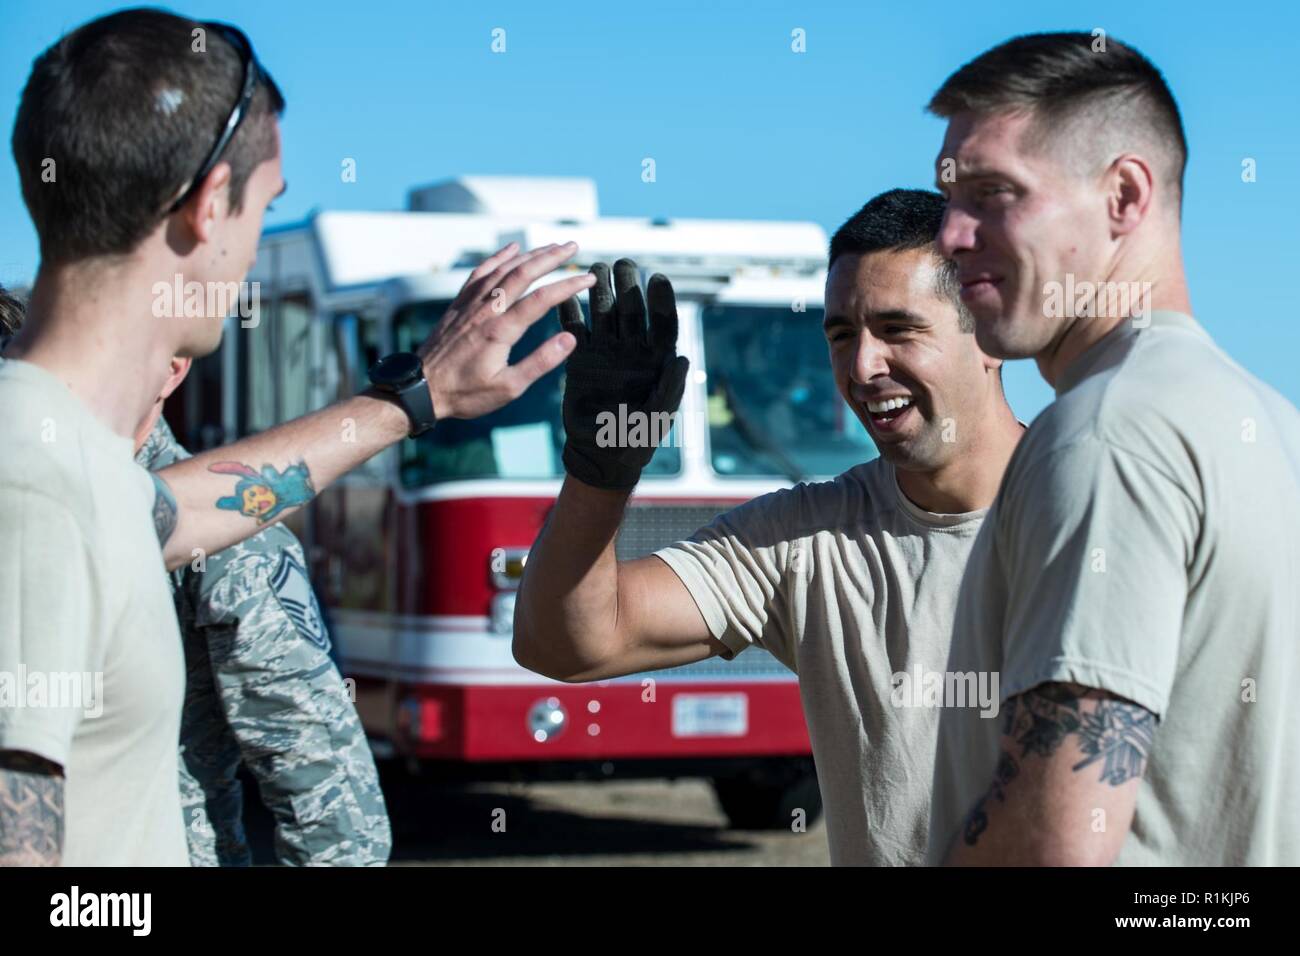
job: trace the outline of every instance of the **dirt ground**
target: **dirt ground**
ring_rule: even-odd
[[[829,866],[824,822],[819,818],[803,832],[731,830],[708,782],[698,779],[454,784],[387,773],[382,776],[394,837],[392,866],[768,866]],[[241,773],[245,786],[245,820],[255,865],[275,865],[272,816],[260,803],[254,781]]]
[[[389,794],[395,836],[394,865],[547,866],[691,865],[697,866],[829,865],[824,825],[820,820],[803,832],[729,830],[708,784],[702,780],[503,784],[458,787],[411,785]]]

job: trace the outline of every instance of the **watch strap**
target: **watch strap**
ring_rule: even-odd
[[[427,382],[422,375],[420,378],[397,390],[394,393],[399,403],[406,412],[412,425],[409,437],[417,437],[433,428],[437,421]]]

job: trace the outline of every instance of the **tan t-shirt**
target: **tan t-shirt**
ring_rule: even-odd
[[[1071,682],[1106,690],[1137,703],[1159,718],[1129,833],[1118,858],[1120,864],[1300,864],[1300,471],[1300,412],[1222,353],[1192,317],[1156,311],[1146,329],[1126,322],[1079,358],[1058,384],[1058,400],[1038,417],[1011,459],[1001,490],[973,550],[962,590],[949,668],[999,671],[1004,700],[1044,682]],[[993,781],[1001,722],[945,708],[939,733],[930,860],[940,863],[970,809]]]
[[[179,794],[177,755],[185,672],[178,627],[151,513],[155,494],[151,476],[134,462],[131,440],[112,433],[56,378],[35,365],[0,360],[0,558],[0,749],[30,751],[63,766],[65,779],[64,865],[188,865]]]
[[[929,676],[940,673],[946,661],[956,598],[966,559],[985,512],[936,516],[920,509],[899,492],[892,464],[877,458],[824,483],[807,484],[765,495],[719,517],[688,540],[657,552],[687,586],[714,636],[736,654],[757,643],[797,674],[823,798],[831,857],[834,864],[917,864],[924,860],[939,696],[925,694]]]

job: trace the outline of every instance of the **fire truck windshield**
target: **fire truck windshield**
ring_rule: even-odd
[[[878,454],[864,427],[840,397],[833,381],[826,343],[821,330],[824,310],[812,307],[797,313],[787,306],[705,305],[701,310],[708,388],[707,404],[712,466],[723,477],[779,476],[795,481],[810,477],[831,477],[874,457]]]
[[[418,487],[444,481],[492,478],[511,479],[552,479],[564,476],[561,454],[564,442],[562,417],[563,365],[536,382],[522,397],[491,414],[472,421],[446,419],[420,438],[401,443],[400,473],[403,486]],[[448,302],[427,302],[404,306],[396,314],[392,325],[396,349],[414,351],[447,309]],[[681,451],[675,433],[670,433],[667,443],[658,449],[642,476],[646,478],[673,476],[681,471]],[[509,361],[518,362],[560,329],[555,311],[533,325],[514,347]]]

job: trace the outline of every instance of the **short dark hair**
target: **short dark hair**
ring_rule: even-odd
[[[929,248],[937,261],[937,294],[951,300],[958,310],[959,325],[962,331],[974,332],[974,319],[961,300],[956,264],[940,256],[935,242],[942,224],[946,204],[943,196],[934,191],[910,189],[893,189],[871,199],[836,231],[830,243],[828,269],[844,254],[865,254],[882,251],[906,251]]]
[[[1161,151],[1165,160],[1164,177],[1176,191],[1175,209],[1180,206],[1188,149],[1179,109],[1161,72],[1136,49],[1112,38],[1077,31],[1020,35],[984,53],[952,73],[930,100],[928,110],[943,119],[967,112],[979,115],[1024,111],[1032,113],[1031,144],[1040,146],[1070,125],[1096,136],[1098,129],[1117,131],[1127,140],[1141,138]]]
[[[11,139],[26,204],[39,236],[42,257],[53,262],[130,252],[156,227],[170,204],[199,169],[220,135],[240,94],[244,73],[240,53],[219,31],[160,10],[138,8],[111,14],[86,24],[58,40],[36,59],[22,95]],[[233,210],[241,209],[245,185],[255,166],[274,155],[273,119],[283,111],[284,99],[271,77],[263,73],[248,111],[221,158],[231,166],[230,197]]]
[[[4,345],[8,338],[17,333],[22,324],[25,314],[25,309],[23,303],[7,291],[4,287],[0,285],[0,346]]]

